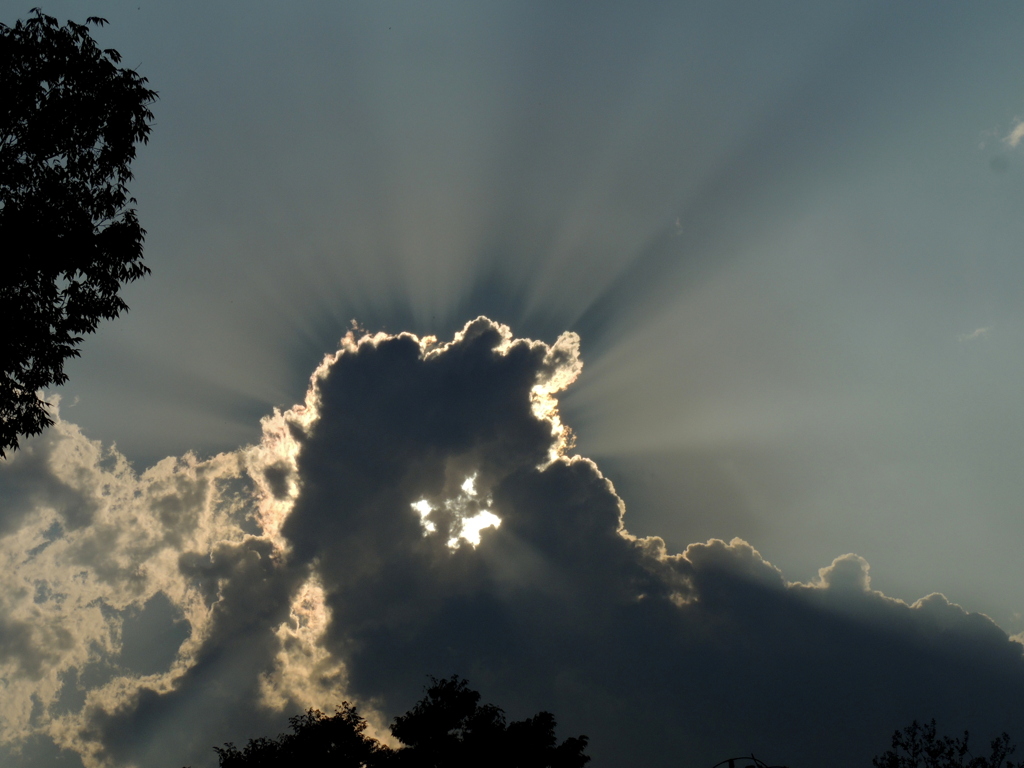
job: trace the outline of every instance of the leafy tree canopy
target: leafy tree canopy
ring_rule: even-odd
[[[495,768],[582,768],[590,759],[585,753],[587,736],[566,739],[559,745],[555,736],[555,718],[545,711],[521,721],[507,722],[503,711],[494,705],[480,705],[480,694],[470,689],[466,681],[454,676],[448,679],[433,678],[424,698],[405,714],[396,718],[391,727],[392,735],[404,746],[393,749],[366,735],[366,721],[346,702],[332,717],[312,709],[289,720],[292,732],[273,739],[253,739],[241,750],[229,743],[217,749],[220,768],[287,768],[300,765],[309,768],[472,768],[491,766]]]
[[[240,750],[230,743],[221,748],[215,747],[221,768],[277,768],[285,766],[295,766],[344,768],[377,765],[377,761],[388,752],[388,748],[365,734],[366,722],[349,703],[344,703],[333,717],[313,709],[288,719],[293,733],[282,734],[276,739],[263,737],[250,740],[244,749]]]
[[[916,721],[901,731],[897,730],[892,737],[891,749],[872,760],[874,768],[1024,768],[1024,761],[1014,762],[1010,758],[1016,749],[1005,732],[990,742],[988,755],[974,755],[969,748],[969,734],[966,730],[962,738],[937,735],[936,723],[934,719],[929,724],[921,725]]]
[[[155,92],[146,88],[147,80],[130,69],[119,67],[121,57],[114,49],[101,50],[89,34],[89,25],[101,26],[105,20],[91,16],[84,25],[69,22],[64,26],[35,8],[30,18],[11,27],[0,24],[0,240],[4,256],[0,274],[0,369],[0,454],[18,447],[18,436],[37,434],[53,422],[36,390],[68,380],[62,368],[66,358],[78,356],[82,334],[94,332],[101,318],[112,319],[128,307],[118,294],[121,285],[149,272],[142,262],[143,234],[126,188],[137,143],[148,141]]]

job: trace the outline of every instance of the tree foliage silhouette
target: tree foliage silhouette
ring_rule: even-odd
[[[376,765],[375,760],[389,750],[365,734],[366,723],[355,708],[346,703],[331,717],[313,708],[288,720],[293,733],[280,735],[277,739],[263,738],[251,739],[244,749],[240,750],[230,743],[221,748],[215,747],[221,768],[276,768],[282,766],[296,766],[344,768]]]
[[[0,368],[0,456],[18,447],[18,437],[37,434],[53,422],[36,390],[68,380],[63,369],[65,359],[78,356],[82,334],[94,332],[101,318],[112,319],[128,308],[118,293],[122,285],[149,273],[141,261],[144,235],[126,188],[138,142],[147,142],[153,115],[148,106],[157,95],[146,87],[147,80],[130,69],[118,67],[121,57],[114,49],[101,50],[90,35],[89,25],[102,26],[106,20],[90,16],[83,25],[69,21],[64,27],[36,8],[29,19],[10,26],[0,24],[0,239],[5,257],[0,277]]]
[[[590,759],[585,753],[587,736],[568,738],[559,745],[554,732],[556,723],[552,714],[543,712],[521,721],[507,722],[503,710],[493,705],[480,705],[480,694],[470,689],[466,681],[454,676],[447,679],[432,678],[425,696],[407,713],[396,718],[391,727],[392,734],[404,746],[395,750],[366,735],[366,721],[347,702],[330,717],[315,709],[289,719],[292,732],[273,739],[253,739],[241,750],[230,743],[217,750],[220,768],[288,768],[299,765],[312,768],[476,768],[483,765],[499,768],[582,768]]]
[[[424,698],[405,714],[394,719],[391,732],[405,747],[391,754],[389,763],[404,768],[458,768],[487,765],[497,768],[580,768],[591,759],[584,753],[588,740],[586,736],[570,738],[558,745],[554,732],[556,721],[551,713],[544,711],[522,721],[507,722],[503,710],[493,705],[480,705],[480,694],[470,689],[466,681],[454,676],[448,679],[433,678]]]
[[[874,768],[1024,768],[1024,761],[1014,762],[1009,758],[1016,750],[1005,732],[991,741],[989,755],[974,756],[969,748],[969,734],[966,730],[962,738],[937,735],[936,724],[934,718],[929,724],[921,725],[916,721],[902,730],[894,732],[890,750],[872,760]]]

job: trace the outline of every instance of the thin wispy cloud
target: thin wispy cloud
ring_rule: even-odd
[[[1003,139],[1004,143],[1011,148],[1016,148],[1024,138],[1024,120],[1021,120],[1016,122],[1016,123],[1011,130]]]
[[[967,342],[987,338],[992,330],[992,327],[980,327],[969,333],[957,334],[957,340],[961,342]]]

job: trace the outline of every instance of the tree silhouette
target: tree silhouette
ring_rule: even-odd
[[[502,710],[494,705],[480,705],[480,694],[470,689],[466,681],[455,676],[445,679],[432,678],[425,696],[406,714],[395,718],[391,728],[392,734],[404,746],[393,749],[366,735],[366,723],[353,706],[345,702],[331,718],[314,708],[289,720],[292,732],[273,739],[265,738],[251,739],[241,751],[230,743],[217,750],[220,768],[290,768],[294,766],[334,768],[477,768],[484,765],[496,768],[582,768],[590,759],[585,753],[587,736],[571,737],[558,745],[554,732],[556,723],[552,714],[543,712],[521,721],[508,723]]]
[[[786,768],[786,766],[770,766],[763,761],[752,755],[728,758],[715,764],[712,768]]]
[[[379,764],[375,761],[391,750],[365,735],[366,723],[355,708],[345,702],[331,718],[318,710],[310,709],[304,714],[289,718],[292,734],[283,734],[276,739],[262,738],[250,740],[244,749],[240,750],[230,743],[221,748],[215,747],[221,768],[278,768],[286,766],[357,768]]]
[[[969,749],[969,734],[966,730],[962,738],[938,737],[934,718],[929,724],[921,725],[916,721],[902,730],[894,732],[890,750],[872,760],[874,768],[1024,768],[1024,761],[1014,762],[1009,758],[1016,750],[1005,732],[991,741],[989,756],[974,756]]]
[[[503,710],[493,705],[479,705],[480,694],[470,689],[466,681],[455,676],[447,679],[433,679],[424,697],[406,714],[395,718],[390,731],[405,747],[390,755],[390,762],[402,768],[467,768],[484,765],[500,768],[580,768],[591,759],[584,753],[588,740],[586,736],[570,738],[558,745],[554,731],[556,723],[552,713],[542,712],[524,720],[507,723]]]
[[[0,239],[5,257],[0,277],[0,369],[0,457],[18,446],[18,436],[37,434],[53,422],[36,390],[68,380],[62,368],[66,359],[78,356],[82,334],[94,332],[101,318],[112,319],[128,308],[117,292],[124,283],[138,279],[149,271],[142,263],[143,234],[126,188],[137,143],[148,141],[155,92],[145,87],[147,80],[130,69],[118,67],[120,56],[114,49],[101,50],[89,34],[89,25],[103,26],[106,20],[90,16],[84,25],[69,22],[63,27],[36,7],[30,18],[11,27],[0,24]]]

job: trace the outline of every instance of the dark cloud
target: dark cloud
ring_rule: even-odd
[[[270,731],[283,728],[282,715],[261,704],[260,674],[270,672],[282,644],[273,630],[288,621],[291,598],[303,573],[289,570],[273,544],[265,539],[250,537],[240,542],[218,544],[211,553],[186,552],[179,558],[179,570],[184,580],[195,588],[208,608],[207,623],[197,648],[190,654],[187,669],[169,684],[166,679],[141,680],[134,691],[111,704],[107,700],[85,708],[81,740],[97,745],[97,756],[117,764],[176,765],[182,762],[208,762],[212,745],[233,739],[241,742],[253,729]],[[139,648],[123,643],[120,659],[123,663],[126,652],[136,654],[135,667],[145,663],[161,671],[172,665],[166,659],[162,667],[156,664],[169,639],[164,637],[139,658]],[[141,610],[162,611],[164,621],[175,618],[170,605],[160,606],[160,598],[153,598]]]
[[[0,622],[0,666],[25,680],[3,706],[12,723],[3,739],[47,738],[80,751],[87,765],[212,765],[211,744],[278,731],[286,715],[311,705],[328,710],[345,698],[360,702],[377,728],[417,700],[427,675],[463,674],[514,716],[544,709],[556,712],[565,733],[588,733],[596,762],[606,765],[709,765],[732,754],[751,753],[789,765],[864,765],[887,746],[891,731],[913,719],[936,717],[951,729],[969,728],[983,739],[1002,730],[1024,735],[1022,645],[989,620],[933,594],[911,605],[873,591],[867,562],[853,553],[839,556],[809,584],[791,583],[748,542],[711,539],[673,555],[662,539],[629,534],[626,506],[595,462],[571,454],[572,435],[560,421],[555,396],[580,374],[579,339],[567,333],[551,345],[516,338],[500,324],[478,317],[447,343],[405,334],[349,337],[315,372],[305,404],[265,418],[262,444],[208,460],[170,458],[138,477],[62,422],[55,428],[46,459],[25,454],[45,497],[47,484],[92,498],[92,522],[74,529],[60,508],[30,505],[1,541],[5,557],[24,558]],[[107,670],[90,684],[79,670]]]
[[[319,420],[300,437],[300,495],[282,532],[322,577],[332,615],[327,644],[347,665],[353,692],[366,699],[382,698],[393,713],[414,699],[425,673],[460,671],[486,684],[490,698],[550,708],[594,735],[593,753],[613,764],[677,764],[682,753],[697,764],[750,750],[793,764],[865,764],[899,723],[930,716],[983,731],[1024,725],[1024,710],[1015,697],[1024,681],[1021,647],[986,617],[967,613],[936,594],[911,606],[871,591],[866,562],[853,555],[838,558],[812,585],[791,585],[746,542],[709,541],[671,557],[658,538],[636,539],[623,530],[623,503],[593,462],[579,458],[547,459],[560,432],[530,407],[532,387],[547,376],[545,347],[509,341],[503,329],[478,319],[448,348],[430,350],[409,336],[365,341],[337,358],[317,382]],[[449,547],[446,531],[425,532],[412,504],[449,498],[469,475],[491,499],[502,526],[483,532],[479,546]],[[651,734],[647,747],[638,746],[637,733]]]

